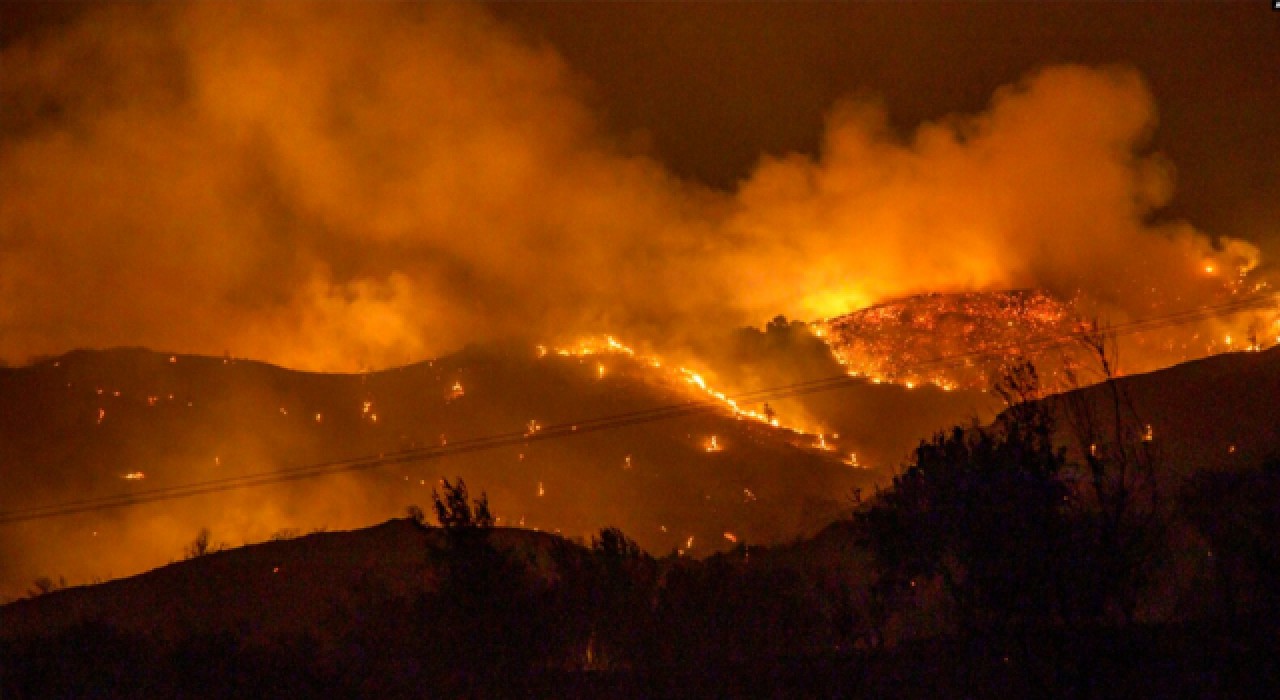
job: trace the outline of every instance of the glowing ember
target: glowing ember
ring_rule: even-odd
[[[711,436],[705,448],[707,452],[717,452],[722,450],[722,448],[718,443],[716,436]]]
[[[738,541],[737,536],[730,532],[724,532],[724,538],[730,542],[737,543]]]
[[[141,480],[146,478],[145,472],[137,471],[138,472],[133,472],[123,475],[122,478],[126,480]]]

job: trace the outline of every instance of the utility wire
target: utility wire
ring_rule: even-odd
[[[361,471],[389,465],[431,460],[456,455],[613,429],[716,410],[724,407],[721,399],[704,399],[549,426],[532,431],[495,434],[468,439],[436,447],[418,448],[371,456],[304,465],[272,471],[22,509],[0,513],[0,525],[9,524],[288,482],[339,473]],[[1275,303],[1280,297],[1275,293],[1254,296],[1208,307],[1132,321],[1101,329],[1092,328],[1070,333],[1043,336],[981,350],[954,354],[909,365],[911,369],[939,368],[978,358],[1005,356],[1009,351],[1043,349],[1099,334],[1121,336],[1219,317]],[[791,398],[865,383],[867,378],[843,374],[835,376],[742,393],[725,398],[739,404]]]

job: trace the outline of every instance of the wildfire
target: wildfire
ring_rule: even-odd
[[[1085,327],[1070,304],[1063,303],[1038,290],[958,294],[926,294],[892,301],[812,324],[817,334],[824,338],[839,361],[850,369],[850,376],[864,376],[874,383],[896,383],[913,390],[923,384],[932,384],[944,390],[986,388],[1006,359],[1016,355],[1040,364],[1046,359],[1057,359],[1058,351],[1052,348],[1022,352],[1017,343],[1032,338],[1058,337],[1081,331]],[[930,361],[953,355],[978,355],[960,367],[919,368]]]
[[[1091,351],[1068,341],[1071,337],[1094,328],[1085,320],[1087,301],[1061,301],[1038,289],[956,294],[924,294],[895,300],[811,324],[815,334],[822,337],[852,376],[865,376],[874,383],[896,383],[910,389],[930,383],[944,390],[988,388],[1009,360],[1027,360],[1042,368],[1090,366]],[[1223,341],[1208,340],[1201,354],[1193,343],[1206,328],[1147,329],[1131,334],[1137,357],[1128,371],[1145,371],[1247,345],[1239,340],[1242,325],[1236,325],[1237,333],[1222,335]],[[1219,302],[1252,294],[1265,295],[1266,282],[1248,280],[1249,268],[1240,268],[1237,275],[1214,275],[1221,282],[1215,293]],[[1255,332],[1276,317],[1277,309],[1255,311],[1247,347],[1261,349]],[[1169,300],[1162,300],[1154,287],[1148,311],[1154,317],[1174,311]],[[1070,383],[1045,387],[1051,390],[1072,388]],[[944,358],[964,358],[963,362],[937,362]],[[1207,263],[1205,272],[1213,273],[1219,269]],[[1041,377],[1050,381],[1056,373],[1046,373]]]
[[[723,448],[718,444],[716,436],[711,436],[705,448],[706,452],[717,452],[722,450]]]
[[[763,412],[743,408],[725,393],[711,386],[707,379],[698,372],[686,367],[667,370],[667,376],[681,381],[699,393],[714,400],[739,418],[753,420],[801,435],[809,434],[804,429],[783,424],[766,406]],[[583,358],[589,356],[609,353],[626,355],[654,369],[662,369],[666,364],[658,356],[641,354],[610,335],[595,337],[587,337],[579,340],[576,347],[555,349],[556,355]],[[605,370],[603,364],[597,364],[598,376],[603,377]]]

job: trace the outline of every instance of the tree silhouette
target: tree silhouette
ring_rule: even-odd
[[[1003,632],[1046,625],[1053,616],[1062,573],[1059,553],[1070,529],[1065,512],[1066,489],[1060,478],[1066,454],[1052,443],[1053,418],[1047,408],[1027,400],[1035,394],[1035,372],[1029,365],[1012,371],[1000,391],[1014,403],[991,429],[966,431],[957,428],[920,445],[909,468],[857,518],[881,570],[880,585],[890,591],[921,590],[921,581],[940,580],[961,633]]]
[[[1089,331],[1080,335],[1080,342],[1094,363],[1101,384],[1093,389],[1068,392],[1058,400],[1067,431],[1074,439],[1081,463],[1072,470],[1070,500],[1073,523],[1070,547],[1075,563],[1072,580],[1063,587],[1068,603],[1065,613],[1076,624],[1098,624],[1117,618],[1124,623],[1131,621],[1139,592],[1153,573],[1166,542],[1165,515],[1157,472],[1162,460],[1159,445],[1138,412],[1131,397],[1118,381],[1118,359],[1114,336],[1094,321]],[[1065,373],[1068,385],[1080,386],[1079,368],[1068,367]]]
[[[474,500],[474,506],[469,500],[467,487],[460,477],[454,485],[446,479],[440,480],[445,494],[443,498],[434,488],[432,493],[434,509],[440,526],[448,530],[455,530],[473,528],[489,528],[493,526],[493,517],[490,511],[486,494],[482,493],[479,499]]]
[[[426,658],[432,660],[443,684],[443,694],[449,696],[489,695],[497,684],[521,682],[539,659],[548,657],[543,645],[545,624],[537,604],[540,588],[529,561],[493,546],[493,519],[486,496],[471,500],[462,478],[451,484],[446,478],[441,482],[443,494],[433,491],[433,504],[442,538],[430,541],[428,553],[439,587],[424,602],[422,614],[426,621]]]

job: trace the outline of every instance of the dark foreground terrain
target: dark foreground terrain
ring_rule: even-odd
[[[1202,616],[1171,622],[1085,629],[1056,629],[1020,638],[927,635],[928,621],[904,607],[891,645],[876,644],[857,572],[866,568],[850,524],[835,525],[812,540],[779,549],[746,548],[698,562],[682,558],[655,561],[608,531],[589,548],[535,532],[431,529],[404,519],[362,532],[323,534],[202,556],[127,580],[51,593],[4,607],[3,693],[5,698],[462,697],[628,698],[655,697],[1269,697],[1279,679],[1276,617]]]
[[[1114,698],[1271,697],[1280,677],[1280,602],[1275,594],[1274,538],[1274,508],[1280,473],[1259,471],[1241,475],[1269,493],[1227,493],[1219,514],[1242,507],[1243,528],[1208,536],[1222,545],[1219,563],[1188,572],[1166,563],[1162,576],[1181,580],[1177,610],[1161,619],[1047,618],[1043,624],[955,626],[955,610],[935,582],[912,580],[910,596],[891,592],[892,567],[874,557],[865,519],[838,522],[811,539],[773,548],[743,547],[699,561],[675,555],[655,561],[617,530],[604,530],[588,545],[544,533],[489,527],[481,504],[445,496],[437,528],[410,518],[355,532],[317,534],[202,555],[129,579],[47,593],[3,606],[3,698],[337,698],[532,698],[1083,697]]]
[[[1217,358],[1036,401],[1033,371],[1012,369],[1002,389],[1012,405],[992,426],[951,431],[921,444],[888,489],[854,498],[854,511],[811,537],[768,547],[742,544],[699,560],[680,550],[656,559],[620,530],[605,528],[587,540],[497,525],[487,501],[453,481],[428,489],[431,511],[351,532],[283,533],[267,542],[224,550],[196,538],[182,561],[130,578],[68,589],[46,579],[28,597],[0,607],[4,698],[457,697],[1011,697],[1274,697],[1280,668],[1280,465],[1275,407],[1280,353],[1275,350]]]

